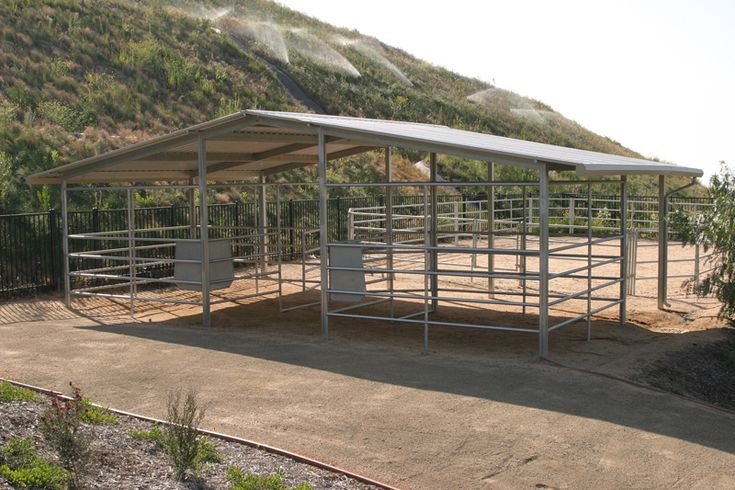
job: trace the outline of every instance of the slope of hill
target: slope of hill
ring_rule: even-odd
[[[438,123],[501,135],[632,156],[638,154],[561,116],[544,104],[431,65],[355,31],[339,29],[266,0],[243,0],[194,2],[185,0],[94,1],[56,0],[8,0],[0,3],[0,212],[34,210],[54,205],[56,189],[29,189],[23,179],[29,174],[244,108],[302,111],[323,109],[326,113]],[[458,165],[457,159],[444,160],[446,171],[481,175],[479,167]],[[355,171],[369,175],[377,172],[370,155],[354,159]],[[420,155],[408,153],[396,164],[405,176],[417,176],[410,162]],[[636,185],[643,189],[648,181],[639,179]]]

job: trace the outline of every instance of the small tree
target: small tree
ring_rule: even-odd
[[[195,393],[190,390],[182,400],[181,392],[176,392],[169,395],[167,407],[168,411],[168,424],[164,430],[164,448],[174,469],[175,477],[179,480],[185,480],[189,472],[195,472],[199,465],[199,437],[197,429],[205,415],[205,409],[200,406]]]
[[[725,162],[721,162],[720,173],[711,177],[709,193],[713,200],[713,206],[702,213],[695,215],[688,215],[680,211],[673,213],[671,219],[672,228],[680,234],[686,244],[701,244],[706,252],[712,250],[712,255],[707,260],[707,265],[712,269],[697,283],[689,283],[692,290],[699,296],[715,296],[722,304],[719,316],[735,322],[735,175]]]

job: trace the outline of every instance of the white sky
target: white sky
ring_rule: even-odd
[[[432,63],[483,80],[545,102],[559,112],[598,133],[610,137],[647,156],[705,168],[705,183],[722,160],[735,164],[735,49],[735,0],[652,1],[527,0],[481,1],[372,0],[359,2],[340,0],[277,0],[284,5],[341,27],[353,28]]]

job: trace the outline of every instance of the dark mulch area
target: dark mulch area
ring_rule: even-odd
[[[85,425],[83,429],[92,435],[93,460],[88,475],[85,479],[85,488],[108,489],[150,489],[154,490],[203,488],[208,489],[227,489],[226,472],[230,467],[237,466],[245,472],[251,472],[263,475],[271,474],[282,468],[285,481],[292,486],[304,481],[310,483],[314,489],[372,489],[373,487],[344,476],[244,445],[211,438],[224,460],[219,463],[208,463],[201,472],[199,481],[179,482],[173,478],[173,470],[161,448],[155,442],[136,440],[130,436],[130,431],[152,429],[152,424],[132,418],[118,416],[118,422],[110,425]],[[53,461],[55,457],[46,445],[40,433],[39,426],[40,417],[49,405],[49,398],[41,397],[40,401],[24,401],[0,402],[0,447],[4,446],[12,437],[31,437],[35,449],[43,456]],[[12,487],[0,476],[0,490]]]
[[[693,344],[684,350],[669,354],[666,358],[657,361],[643,368],[636,380],[667,391],[699,399],[727,409],[735,410],[735,334],[730,339],[706,344]]]

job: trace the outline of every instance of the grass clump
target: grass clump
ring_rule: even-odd
[[[201,464],[210,463],[219,463],[223,461],[223,456],[212,441],[204,437],[200,437],[197,444],[197,452],[196,461]]]
[[[0,475],[6,479],[13,487],[24,489],[28,488],[50,490],[63,489],[67,487],[68,475],[64,469],[43,459],[33,449],[31,439],[14,437],[4,447],[0,456]]]
[[[93,405],[89,399],[83,399],[82,402],[84,409],[80,416],[82,422],[93,425],[107,425],[116,424],[118,421],[117,417],[107,409]]]
[[[150,441],[158,443],[163,445],[163,441],[164,435],[163,431],[158,427],[154,427],[147,430],[133,430],[128,433],[133,439],[141,441]]]
[[[227,471],[228,490],[312,490],[312,486],[305,481],[293,487],[288,486],[283,479],[283,471],[279,468],[277,472],[270,475],[262,476],[252,473],[243,473],[241,469],[236,467],[232,467]]]
[[[3,380],[4,381],[0,381],[0,401],[6,402],[27,400],[34,401],[39,399],[38,395],[34,392],[25,388],[15,386],[8,382]]]

